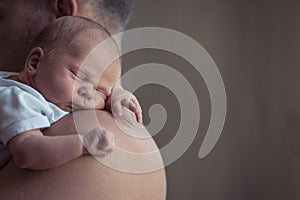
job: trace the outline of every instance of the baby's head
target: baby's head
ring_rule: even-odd
[[[121,72],[120,62],[118,58],[118,47],[110,37],[110,35],[104,27],[88,19],[80,17],[71,17],[70,16],[60,18],[50,23],[35,39],[32,45],[31,51],[28,55],[23,73],[28,77],[28,81],[31,86],[37,90],[49,101],[55,104],[64,110],[71,111],[72,109],[103,109],[105,105],[105,99],[109,96],[112,89],[118,80]],[[101,45],[101,48],[93,49],[105,39],[105,46]],[[117,59],[113,63],[107,63],[113,57]]]

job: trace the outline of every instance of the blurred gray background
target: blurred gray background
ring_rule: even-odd
[[[127,29],[148,26],[162,27],[176,30],[188,35],[200,43],[211,56],[219,68],[225,84],[227,94],[228,106],[227,116],[223,132],[217,144],[211,153],[201,161],[197,156],[208,126],[210,117],[210,100],[207,88],[202,78],[189,63],[172,53],[156,50],[143,50],[135,51],[123,56],[123,72],[142,64],[153,62],[165,64],[177,70],[187,78],[197,93],[201,111],[201,119],[198,133],[193,143],[181,158],[166,168],[168,187],[167,200],[261,200],[300,200],[300,94],[299,90],[300,82],[300,1],[294,0],[194,0],[135,0],[134,10]],[[180,111],[179,104],[174,95],[167,88],[153,84],[141,86],[135,93],[139,98],[143,107],[145,124],[149,123],[148,109],[152,105],[158,103],[163,105],[167,111],[168,118],[164,128],[154,137],[157,143],[161,147],[171,141],[176,133],[180,119]]]

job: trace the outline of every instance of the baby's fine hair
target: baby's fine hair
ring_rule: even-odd
[[[89,38],[97,43],[99,43],[107,38],[111,37],[110,33],[101,25],[87,18],[74,16],[65,16],[67,17],[62,17],[55,20],[48,24],[39,34],[33,41],[31,48],[37,47],[41,47],[44,51],[46,56],[52,56],[54,52],[60,49],[67,49],[71,45],[75,38],[77,36],[81,33],[85,34],[87,38]]]

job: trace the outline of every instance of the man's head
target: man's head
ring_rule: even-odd
[[[71,111],[71,108],[78,109],[103,109],[105,105],[105,99],[109,96],[112,89],[119,79],[121,72],[121,66],[118,57],[119,56],[117,44],[115,43],[106,29],[93,21],[86,18],[69,16],[60,18],[52,22],[45,28],[40,33],[35,39],[31,50],[26,60],[24,69],[21,73],[22,81],[36,89],[49,101],[55,104],[64,110]]]
[[[132,0],[13,0],[0,0],[0,7],[0,70],[11,71],[21,71],[22,69],[32,41],[47,24],[57,18],[68,15],[88,17],[104,26],[112,34],[120,32],[125,26],[129,17],[132,5]]]
[[[114,34],[123,31],[126,24],[127,24],[132,8],[132,0],[78,0],[79,4],[83,11],[84,16],[92,19],[106,28],[112,34]]]

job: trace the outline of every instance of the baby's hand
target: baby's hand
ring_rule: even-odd
[[[102,157],[107,155],[113,151],[114,149],[114,143],[115,143],[113,135],[109,133],[103,129],[99,127],[98,127],[83,135],[82,136],[82,140],[87,152],[84,153],[89,153],[94,156],[98,156]]]
[[[122,108],[125,107],[127,108],[134,113],[135,113],[137,122],[142,123],[142,110],[139,103],[137,99],[133,94],[128,91],[123,89],[124,88],[117,87],[119,88],[115,88],[110,96],[106,102],[106,109],[107,107],[111,111],[113,115],[119,117],[123,115]]]

